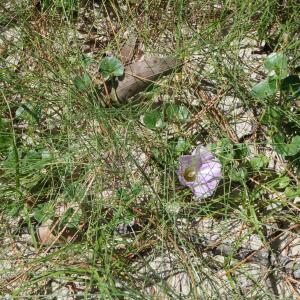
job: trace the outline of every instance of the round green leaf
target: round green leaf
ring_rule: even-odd
[[[250,164],[252,168],[252,169],[257,171],[260,170],[268,165],[269,159],[265,155],[261,154],[254,157],[250,160]]]
[[[178,141],[175,147],[175,148],[178,153],[180,153],[184,152],[188,150],[190,146],[190,143],[183,138],[181,137],[179,137]]]
[[[239,182],[243,181],[246,177],[247,178],[248,173],[246,169],[242,167],[243,168],[232,168],[229,173],[229,176],[232,181]]]
[[[55,213],[53,205],[51,203],[47,203],[45,204],[40,204],[36,206],[33,213],[33,217],[37,220],[36,221],[40,223],[44,222],[53,217]]]
[[[291,156],[295,155],[300,152],[300,136],[294,136],[289,144],[284,142],[284,138],[281,136],[277,135],[273,137],[274,148],[279,154],[287,156]]]
[[[100,73],[102,74],[105,79],[107,79],[113,76],[117,76],[115,77],[122,76],[124,73],[124,67],[120,60],[114,57],[105,57],[100,61],[99,68]]]
[[[276,93],[277,89],[277,82],[276,78],[270,76],[266,79],[257,84],[252,88],[251,93],[252,96],[255,97],[263,99],[274,95]]]
[[[294,136],[292,139],[291,143],[288,146],[288,154],[286,155],[291,156],[296,155],[300,150],[300,136]]]
[[[167,107],[166,112],[167,116],[170,120],[177,121],[183,121],[187,119],[189,114],[189,111],[185,106],[181,105],[179,106],[175,104],[171,104]]]
[[[150,129],[153,129],[157,127],[160,121],[161,123],[162,119],[162,114],[161,112],[157,110],[153,110],[153,111],[146,113],[145,114],[143,120],[146,127]]]
[[[277,75],[281,77],[281,78],[287,76],[288,74],[288,60],[286,56],[282,53],[272,53],[272,54],[268,56],[265,62],[265,68],[269,71],[275,71]]]

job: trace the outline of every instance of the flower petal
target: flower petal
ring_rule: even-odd
[[[203,146],[199,145],[193,151],[191,155],[187,155],[180,157],[179,162],[179,169],[177,170],[177,174],[182,185],[189,186],[192,190],[197,199],[203,199],[209,197],[213,194],[217,187],[222,176],[222,166],[218,159],[209,151]],[[194,181],[186,181],[184,174],[187,169],[192,167],[196,172],[196,177]]]
[[[200,162],[198,158],[196,156],[192,155],[183,155],[185,156],[181,156],[179,160],[179,168],[176,173],[177,173],[179,180],[182,185],[191,186],[192,186],[196,183],[193,181],[189,182],[185,180],[185,179],[183,175],[186,169],[190,167],[195,167],[197,173],[199,171],[200,167]]]
[[[221,169],[222,169],[222,165],[215,159],[213,160],[205,163],[201,165],[200,170],[197,174],[197,179],[195,180],[199,183],[203,183],[211,181],[212,179],[219,178],[219,180],[222,176]]]
[[[192,155],[194,155],[198,156],[201,160],[202,163],[209,161],[215,158],[213,154],[206,149],[203,145],[199,145],[193,150]]]
[[[199,199],[203,199],[212,196],[217,187],[219,183],[219,179],[215,179],[211,181],[206,183],[196,185],[192,188],[194,195]]]

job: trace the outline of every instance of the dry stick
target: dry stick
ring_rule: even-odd
[[[239,262],[233,267],[227,271],[226,270],[226,275],[228,275],[237,269],[245,263],[256,254],[261,250],[265,248],[269,245],[274,241],[284,234],[284,232],[281,232],[269,241],[264,245],[262,246],[257,250],[256,250],[247,256],[246,258]],[[294,224],[287,229],[288,231],[296,228],[300,226],[300,224]]]
[[[283,245],[285,246],[281,249],[281,253],[287,248],[288,248],[292,242],[295,242],[293,241],[297,238],[296,237],[294,238],[290,238],[292,239],[285,244],[287,245]],[[290,235],[289,233],[288,237]]]
[[[236,251],[238,252],[233,255],[233,259],[234,258],[240,261],[243,259],[248,258],[251,253],[255,252],[250,261],[267,267],[270,263],[270,258],[271,260],[272,265],[274,265],[275,260],[274,256],[269,257],[268,251],[253,250],[246,248],[241,248]],[[221,244],[213,248],[211,247],[207,249],[205,248],[201,249],[201,251],[211,252],[215,255],[228,256],[232,256],[233,252],[233,251],[232,247],[228,244]],[[293,269],[291,268],[290,267],[290,263],[294,263],[294,259],[289,259],[289,257],[281,255],[278,255],[280,256],[276,257],[279,262],[278,264],[284,264],[284,267],[288,274],[292,273]]]
[[[300,281],[298,280],[296,280],[290,277],[286,277],[286,279],[298,285],[300,285]]]
[[[212,113],[218,122],[218,124],[228,135],[231,140],[235,143],[239,143],[239,140],[236,134],[230,127],[230,126],[225,118],[218,108],[214,105],[212,105],[211,108]],[[200,90],[198,90],[195,92],[199,95],[198,96],[206,100],[207,101],[209,101],[209,99],[207,95]],[[223,96],[224,96],[225,92],[224,92],[217,97],[220,98]]]
[[[290,278],[285,278],[285,281],[286,283],[290,288],[292,292],[293,293],[299,296],[300,296],[299,292],[297,292],[297,291],[291,283],[291,280],[289,280],[293,278]],[[300,283],[296,281],[296,280],[293,279],[294,283],[295,283],[295,280],[296,282],[298,284]],[[298,296],[297,298],[298,300],[300,299]]]
[[[177,244],[174,240],[169,234],[168,236],[167,236],[169,240],[173,245],[178,252],[187,269],[187,271],[191,280],[192,287],[193,289],[193,293],[195,297],[195,299],[197,299],[196,286],[196,285],[192,269],[191,268],[189,265],[184,253],[180,250]]]
[[[218,101],[218,100],[227,92],[223,91],[222,92],[210,100],[209,100],[207,96],[204,96],[205,99],[207,103],[205,104],[207,104],[204,108],[204,109],[199,112],[195,115],[191,121],[190,121],[184,126],[185,130],[187,130],[191,128],[194,124],[202,118],[204,114],[206,114],[209,109],[215,105]],[[199,93],[196,94],[199,96]]]
[[[167,237],[171,243],[172,243],[174,247],[178,252],[181,258],[187,269],[188,274],[191,280],[192,288],[193,286],[193,292],[196,300],[197,298],[196,289],[196,285],[194,277],[193,272],[184,254],[179,248],[177,244],[174,239],[173,239],[171,235],[168,234]],[[159,225],[158,228],[162,234],[163,230],[162,229]],[[155,224],[155,222],[151,220],[151,223]]]
[[[196,121],[200,120],[203,115],[208,112],[210,108],[213,115],[216,119],[219,126],[227,133],[229,137],[234,143],[238,143],[239,141],[238,137],[237,136],[234,131],[230,128],[230,126],[225,118],[218,108],[214,105],[218,102],[219,99],[225,95],[227,91],[221,91],[218,95],[211,99],[203,92],[200,89],[196,91],[196,93],[200,98],[204,99],[207,104],[207,106],[198,114],[186,125],[186,129],[188,129],[192,127]]]

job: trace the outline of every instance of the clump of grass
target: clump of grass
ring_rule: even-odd
[[[297,30],[298,4],[292,0],[280,5],[277,1],[228,1],[220,5],[210,2],[130,2],[106,1],[96,6],[92,1],[37,1],[36,5],[27,1],[14,1],[8,6],[0,3],[2,31],[13,30],[16,40],[6,37],[0,47],[1,80],[0,169],[1,211],[5,226],[1,229],[3,236],[19,247],[17,254],[3,254],[3,260],[19,259],[16,273],[0,281],[1,293],[14,296],[47,295],[56,281],[63,285],[73,281],[85,296],[98,295],[105,298],[151,299],[149,290],[158,289],[171,299],[180,297],[171,286],[163,270],[151,261],[160,256],[171,261],[173,273],[186,273],[190,283],[189,298],[240,297],[271,297],[280,295],[278,289],[270,290],[245,268],[244,273],[255,283],[248,291],[243,290],[239,277],[239,265],[234,255],[243,241],[256,234],[267,250],[274,251],[272,238],[286,231],[294,237],[299,218],[299,206],[292,201],[298,196],[299,152],[289,156],[277,152],[272,136],[284,132],[283,145],[291,143],[299,133],[298,110],[294,101],[287,101],[284,92],[265,99],[251,96],[251,88],[267,76],[262,64],[269,52],[284,52],[289,62],[289,72],[297,75],[299,43]],[[135,101],[130,101],[120,106],[102,105],[97,77],[87,89],[80,90],[74,83],[75,77],[84,75],[83,54],[99,62],[107,51],[117,50],[124,40],[123,35],[128,29],[136,31],[147,55],[152,54],[167,55],[170,49],[185,61],[182,72],[160,80],[152,90]],[[222,163],[224,178],[214,196],[202,202],[194,201],[189,190],[181,188],[175,173],[179,157],[190,152],[199,142],[210,145]],[[202,254],[208,249],[197,227],[198,221],[204,219],[235,222],[242,228],[230,241],[232,250],[222,263]],[[240,136],[232,124],[239,118],[238,113],[230,114],[219,107],[230,96],[243,110],[252,112],[254,128],[247,136]],[[58,245],[40,245],[35,229],[47,220],[54,221],[53,233],[62,236],[66,229],[75,237]],[[27,225],[32,247],[24,250],[19,236],[11,228],[13,218],[18,220],[17,228]],[[273,168],[274,159],[268,156],[268,149],[277,160],[286,162],[279,169]],[[218,241],[223,241],[232,231],[220,228]],[[85,41],[78,39],[79,26],[84,26]],[[58,216],[60,206],[69,206],[68,213]],[[101,32],[96,31],[100,16],[103,20]],[[249,43],[257,43],[249,49],[241,55],[241,48],[247,48]],[[226,276],[220,277],[219,270],[225,270]],[[85,24],[84,13],[91,18]],[[96,35],[107,38],[99,42]],[[250,53],[255,48],[260,54]]]

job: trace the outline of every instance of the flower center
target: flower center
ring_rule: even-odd
[[[188,182],[191,182],[195,180],[196,178],[196,171],[194,167],[190,167],[186,168],[183,174],[184,179]]]

